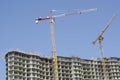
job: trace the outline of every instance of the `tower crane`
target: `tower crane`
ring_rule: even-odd
[[[105,62],[103,49],[102,44],[103,39],[104,39],[102,35],[103,35],[103,34],[107,29],[110,25],[116,16],[116,14],[113,14],[113,15],[106,25],[103,29],[99,34],[95,40],[93,42],[94,45],[98,40],[100,52],[101,55],[102,67],[104,75],[104,80],[109,80],[106,69],[106,65]]]
[[[79,11],[76,11],[68,13],[64,13],[59,15],[52,15],[53,10],[50,10],[50,15],[44,18],[40,17],[39,17],[35,19],[35,23],[39,23],[37,22],[45,20],[50,20],[50,31],[51,35],[52,47],[52,58],[53,72],[53,80],[58,80],[58,71],[57,58],[55,45],[54,32],[54,19],[57,18],[71,15],[80,14],[88,13],[89,12],[97,10],[95,9],[97,8],[93,8],[91,9]]]

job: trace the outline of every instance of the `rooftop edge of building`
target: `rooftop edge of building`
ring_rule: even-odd
[[[8,54],[13,53],[21,53],[27,55],[35,56],[44,58],[51,59],[50,57],[44,56],[39,54],[35,52],[26,52],[19,50],[10,50],[5,54],[5,58],[6,58]],[[87,60],[85,61],[90,60],[88,61],[93,60],[97,60],[95,61],[100,60],[102,59],[100,58],[96,58],[86,59],[88,58],[84,59],[86,58],[81,58],[77,56],[78,57],[74,56],[58,56],[56,57],[63,58],[74,59],[78,59]],[[120,59],[120,57],[110,57],[108,58],[104,57],[105,60],[110,59]]]
[[[9,50],[5,55],[5,59],[7,55],[11,53],[21,53],[26,55],[37,56],[45,58],[49,58],[49,57],[42,55],[39,54],[35,52],[26,52],[19,50]]]

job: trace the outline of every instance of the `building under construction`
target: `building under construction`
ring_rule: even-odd
[[[52,58],[47,57],[43,56],[33,53],[29,53],[20,51],[16,51],[12,50],[12,51],[7,52],[5,56],[6,62],[6,80],[53,80],[53,71],[52,62]],[[57,56],[58,76],[58,80],[104,80],[104,74],[103,72],[102,63],[100,59],[84,59],[77,57],[73,57]],[[109,80],[120,80],[120,58],[118,57],[111,57],[109,58],[104,58],[105,60],[106,68],[106,72]]]

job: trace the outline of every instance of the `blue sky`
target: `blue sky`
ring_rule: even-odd
[[[51,9],[58,10],[52,14],[60,14],[78,10],[84,10],[92,8],[97,8],[97,11],[92,12],[80,15],[74,15],[58,18],[56,18],[54,27],[55,33],[55,41],[56,45],[57,55],[62,56],[78,56],[82,58],[87,58],[89,59],[93,57],[98,58],[100,57],[98,43],[95,45],[92,44],[92,41],[96,38],[98,34],[108,21],[114,13],[117,13],[117,16],[103,36],[104,36],[103,44],[104,52],[105,57],[120,57],[120,36],[119,38],[120,30],[120,0],[53,0],[55,1],[49,0],[1,0],[0,3],[0,67],[0,78],[1,80],[5,80],[5,61],[4,56],[6,52],[12,49],[17,50],[21,50],[27,52],[36,52],[42,55],[50,56],[51,58],[51,45],[50,32],[50,28],[49,21],[43,21],[38,24],[35,24],[35,18],[39,17],[40,16],[45,17],[50,15],[49,10],[50,12]],[[65,12],[60,12],[63,10]]]

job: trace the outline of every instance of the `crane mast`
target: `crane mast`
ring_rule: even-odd
[[[51,35],[52,47],[52,59],[53,73],[53,80],[58,80],[58,71],[57,58],[56,50],[55,45],[54,32],[54,19],[57,18],[66,16],[78,14],[82,14],[86,13],[97,10],[98,9],[95,8],[86,10],[78,11],[67,13],[62,14],[58,15],[52,15],[52,12],[54,11],[50,10],[50,16],[44,17],[46,18],[39,17],[35,19],[35,23],[39,23],[37,22],[45,20],[50,20],[50,31]]]
[[[104,80],[109,80],[106,69],[106,66],[104,57],[104,53],[102,43],[103,39],[104,39],[102,35],[103,35],[103,34],[107,29],[109,27],[113,20],[116,16],[116,14],[113,14],[112,18],[111,18],[104,28],[100,33],[97,38],[93,41],[93,44],[95,44],[98,40],[99,46],[101,57],[102,65],[104,76]]]
[[[52,16],[52,9],[50,12],[50,30],[51,34],[52,48],[52,63],[53,69],[53,73],[54,77],[53,75],[53,80],[58,80],[58,71],[57,58],[56,50],[55,45],[54,32],[54,20]]]

